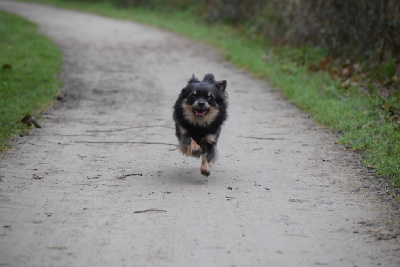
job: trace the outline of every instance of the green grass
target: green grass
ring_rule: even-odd
[[[95,3],[55,0],[30,0],[37,2],[48,3],[66,8],[78,9],[116,18],[136,21],[152,25],[182,34],[191,38],[205,42],[218,48],[225,54],[227,59],[257,76],[265,79],[284,92],[288,99],[304,110],[312,114],[315,121],[341,133],[340,142],[347,145],[350,149],[365,151],[365,158],[364,162],[366,166],[377,170],[377,174],[389,178],[388,183],[395,187],[400,188],[400,130],[399,123],[390,120],[381,107],[385,105],[383,100],[362,94],[355,87],[345,90],[326,73],[322,72],[307,72],[307,65],[325,56],[324,51],[311,47],[293,48],[268,46],[264,41],[254,38],[225,25],[208,25],[190,11],[170,11],[166,12],[142,9],[118,9],[108,2]]]
[[[59,89],[59,80],[56,75],[59,71],[62,64],[62,55],[54,44],[46,38],[37,33],[37,26],[14,15],[8,14],[0,11],[0,149],[4,149],[8,139],[12,136],[28,129],[25,125],[20,122],[23,117],[28,114],[39,116],[41,111],[48,107],[52,102]]]

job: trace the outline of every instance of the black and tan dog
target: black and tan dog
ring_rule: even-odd
[[[225,80],[219,81],[215,81],[213,74],[207,74],[201,82],[193,75],[185,88],[183,88],[174,106],[174,111],[173,116],[176,127],[176,135],[179,141],[180,149],[184,155],[198,157],[202,156],[201,173],[206,176],[210,176],[210,170],[212,163],[214,163],[217,157],[217,143],[221,130],[221,126],[227,118],[227,95],[225,91],[227,84]]]

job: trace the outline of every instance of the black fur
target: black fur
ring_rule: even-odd
[[[198,157],[202,156],[203,160],[201,170],[202,174],[207,175],[211,174],[207,166],[216,160],[217,151],[216,146],[221,131],[221,127],[227,118],[227,108],[228,106],[227,95],[225,91],[227,84],[225,80],[221,81],[216,81],[213,74],[206,74],[201,82],[193,75],[185,88],[183,88],[174,106],[174,111],[173,116],[176,127],[176,135],[179,141],[181,150],[186,155]],[[196,149],[197,145],[202,149]]]

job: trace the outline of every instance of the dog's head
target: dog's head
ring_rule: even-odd
[[[206,74],[202,81],[200,81],[193,75],[191,79],[188,82],[187,86],[182,90],[181,94],[183,111],[185,118],[193,124],[197,124],[202,126],[206,126],[214,121],[222,109],[225,111],[227,104],[227,95],[225,91],[227,84],[226,80],[219,81],[215,81],[213,74]]]

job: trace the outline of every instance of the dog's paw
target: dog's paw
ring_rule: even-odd
[[[202,150],[200,146],[192,139],[192,141],[190,147],[191,155],[195,157],[200,157],[201,153],[202,155]]]
[[[210,174],[210,170],[208,169],[209,170],[203,169],[201,169],[201,174],[208,177]]]
[[[200,171],[201,169],[201,174],[205,176],[209,176],[210,174],[210,166],[205,157],[203,157],[201,166]]]
[[[201,156],[202,152],[202,150],[200,146],[192,139],[191,138],[191,143],[188,145],[181,145],[180,148],[181,152],[185,155],[187,156],[191,156],[199,158]]]
[[[191,155],[195,157],[200,157],[202,153],[202,148],[201,150],[200,146],[196,147],[191,147]]]
[[[192,143],[190,145],[186,146],[184,146],[180,148],[182,153],[187,156],[191,156],[199,158],[201,156],[202,152],[202,150],[200,146],[194,141],[192,141]]]

